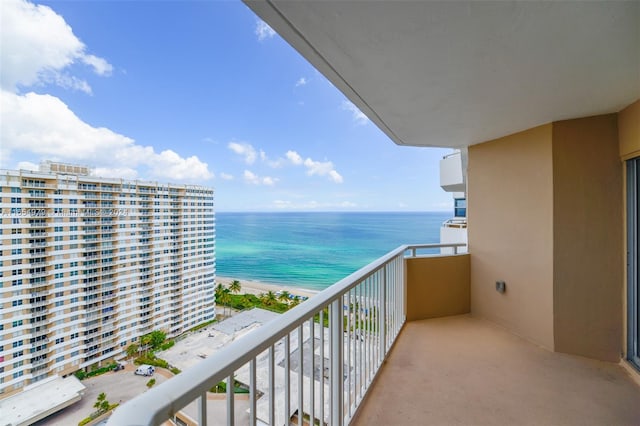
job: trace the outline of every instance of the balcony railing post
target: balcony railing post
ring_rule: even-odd
[[[207,425],[207,395],[205,391],[200,397],[199,399],[198,410],[198,424],[201,425]]]
[[[407,285],[408,287],[407,278],[407,272],[406,274],[407,266],[407,260],[403,258],[402,262],[401,275],[401,281],[399,284],[398,289],[402,293],[399,295],[400,301],[402,304],[401,308],[400,320],[400,324],[404,323],[406,317],[407,307]]]
[[[256,426],[256,419],[257,415],[256,410],[257,406],[256,403],[257,399],[256,390],[256,360],[254,357],[250,362],[250,384],[249,421],[249,426]]]
[[[226,397],[227,401],[227,426],[234,426],[235,422],[234,404],[235,388],[235,383],[234,376],[230,375],[227,379]]]
[[[330,315],[331,363],[331,379],[330,383],[331,395],[331,426],[342,426],[344,421],[343,406],[343,338],[343,319],[342,314],[343,308],[342,304],[343,300],[341,296],[331,303]]]
[[[386,292],[388,271],[387,270],[387,266],[385,265],[382,271],[382,279],[379,288],[379,310],[380,308],[379,317],[379,323],[378,327],[379,333],[379,338],[380,360],[383,360],[385,356],[387,348],[386,347],[386,311],[387,303]]]

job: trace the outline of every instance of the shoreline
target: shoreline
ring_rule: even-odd
[[[270,291],[276,292],[281,291],[286,291],[293,295],[306,297],[310,298],[319,293],[320,291],[311,290],[282,284],[272,283],[266,283],[261,281],[246,279],[239,279],[231,277],[220,276],[216,276],[216,284],[221,284],[227,288],[231,282],[235,280],[239,281],[241,285],[241,289],[240,293],[246,293],[258,295]]]

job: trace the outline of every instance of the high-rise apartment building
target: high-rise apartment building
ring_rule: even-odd
[[[53,374],[63,376],[86,367],[122,356],[129,345],[151,331],[162,330],[169,336],[174,336],[214,317],[215,235],[213,189],[201,186],[168,184],[145,181],[93,177],[87,167],[46,162],[36,171],[0,170],[0,281],[0,393],[8,394]]]

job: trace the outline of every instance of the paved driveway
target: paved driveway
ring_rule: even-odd
[[[80,401],[37,423],[37,425],[58,425],[63,426],[76,425],[84,418],[94,411],[93,405],[101,392],[105,392],[107,399],[110,403],[114,403],[118,402],[123,403],[142,393],[148,389],[146,384],[152,377],[139,376],[134,374],[135,366],[129,363],[125,369],[117,372],[111,372],[81,381],[86,388],[84,395]],[[156,380],[156,385],[165,381],[170,374],[158,368],[153,376]]]

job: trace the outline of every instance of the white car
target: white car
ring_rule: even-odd
[[[145,365],[140,365],[134,372],[135,375],[149,376],[153,375],[155,371],[155,367],[154,366],[143,364]]]

